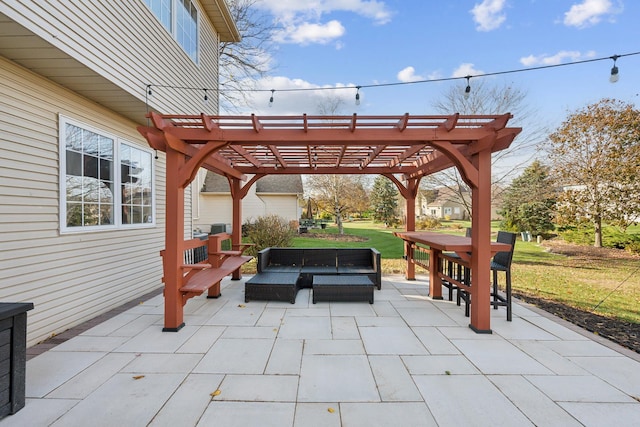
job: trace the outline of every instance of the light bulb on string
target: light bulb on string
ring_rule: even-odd
[[[204,97],[203,99],[205,104],[208,104],[208,100],[209,100],[207,92],[207,90],[205,87],[204,92]]]
[[[619,57],[618,55],[614,55],[610,58],[614,61],[613,67],[611,69],[609,80],[611,83],[615,83],[619,81],[619,71],[617,65],[616,67],[616,62]]]
[[[357,90],[355,97],[355,105],[358,106],[360,105],[360,93],[359,95],[360,86],[356,86]]]
[[[269,107],[272,107],[273,106],[274,98],[274,94],[275,90],[273,88],[271,91],[271,96],[269,100]]]
[[[471,76],[466,76],[467,84],[466,89],[465,87],[464,95],[463,95],[465,99],[468,99],[470,95],[471,89],[470,84],[470,80]]]

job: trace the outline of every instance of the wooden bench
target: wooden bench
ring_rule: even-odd
[[[183,242],[184,262],[180,267],[183,273],[182,283],[179,289],[183,297],[183,306],[188,299],[202,294],[208,290],[207,298],[217,298],[221,295],[220,288],[221,279],[233,273],[235,279],[241,278],[240,271],[241,266],[253,258],[242,254],[251,244],[231,245],[231,249],[227,250],[222,249],[224,242],[231,239],[231,235],[227,233],[219,233],[208,236],[208,240],[192,239]],[[160,253],[164,261],[164,249]],[[206,259],[202,259],[204,253],[208,254]]]

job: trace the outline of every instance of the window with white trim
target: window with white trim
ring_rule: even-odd
[[[65,118],[60,116],[61,167],[60,172],[60,223],[61,231],[86,231],[155,225],[154,212],[154,178],[152,152],[92,127]]]
[[[198,36],[198,15],[197,10],[193,2],[189,0],[144,0],[149,8],[163,25],[172,35],[194,62],[198,62],[198,53],[199,49]]]

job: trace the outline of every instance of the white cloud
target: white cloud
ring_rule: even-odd
[[[313,17],[319,18],[324,14],[335,12],[351,12],[371,19],[378,24],[385,24],[389,22],[393,14],[392,12],[383,1],[375,0],[310,0],[306,1],[296,0],[263,0],[255,5],[268,10],[277,17],[288,20],[296,17],[306,19]]]
[[[520,59],[520,63],[528,67],[534,66],[557,65],[569,60],[569,62],[574,62],[595,57],[595,52],[593,51],[582,53],[578,51],[560,51],[553,55],[541,54],[543,55],[529,55]]]
[[[621,12],[621,9],[616,10],[610,0],[583,0],[582,3],[572,5],[568,12],[565,13],[564,24],[568,26],[573,26],[579,28],[583,28],[594,25],[600,22],[603,17],[608,15],[610,16]]]
[[[247,114],[254,113],[260,115],[299,115],[306,113],[311,115],[319,113],[318,105],[327,105],[327,98],[340,99],[344,111],[338,111],[337,114],[350,114],[356,111],[355,101],[356,85],[351,83],[339,83],[329,86],[322,86],[300,79],[294,79],[283,76],[263,78],[254,84],[254,90],[247,93],[248,103],[245,107],[238,107],[240,111],[228,112],[221,112],[221,114]],[[274,102],[269,107],[269,100],[271,96],[271,89],[276,90],[273,94]],[[361,89],[360,96],[363,101],[364,93]]]
[[[291,43],[305,45],[314,43],[321,44],[326,44],[342,36],[346,32],[344,27],[338,20],[333,20],[324,24],[320,24],[304,22],[298,25],[291,25],[274,33],[274,41],[281,43]]]
[[[455,78],[478,75],[484,74],[484,71],[475,69],[474,64],[470,63],[463,63],[457,68],[453,72],[451,76],[453,78]]]
[[[502,13],[506,5],[506,0],[483,0],[482,3],[476,4],[470,12],[473,16],[473,20],[477,23],[476,29],[479,31],[489,31],[497,29],[506,19],[506,14]]]
[[[425,77],[415,74],[415,68],[411,66],[408,66],[397,73],[397,77],[399,81],[404,82],[413,82],[423,80],[425,80]]]
[[[322,17],[329,14],[341,12],[354,13],[372,20],[376,24],[382,25],[390,21],[393,13],[383,1],[377,0],[310,0],[306,1],[294,0],[261,0],[255,6],[264,9],[273,15],[281,29],[275,32],[274,37],[275,42],[285,43],[310,44],[314,43],[325,44],[338,39],[344,35],[346,31],[341,22],[335,19],[328,22],[323,22]],[[340,49],[344,45],[337,43],[336,48]]]

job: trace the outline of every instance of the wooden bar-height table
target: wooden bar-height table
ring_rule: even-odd
[[[433,232],[413,231],[411,232],[394,232],[394,235],[404,240],[407,244],[407,262],[412,264],[414,249],[417,243],[429,247],[429,270],[430,296],[434,299],[442,299],[442,280],[439,269],[441,255],[444,251],[457,253],[462,263],[470,268],[471,263],[472,239],[468,237]],[[478,310],[478,316],[471,316],[470,328],[479,333],[491,333],[491,329],[481,328],[473,322],[476,318],[485,319],[489,326],[490,312],[490,301],[471,304],[471,310]],[[472,282],[470,286],[464,286],[465,290],[469,292],[472,299],[479,289],[490,290],[490,276],[484,277],[475,277],[471,271]],[[511,245],[492,241],[490,247],[492,256],[498,252],[511,250]],[[415,277],[407,277],[407,279],[415,279]],[[484,293],[490,295],[490,291]]]

